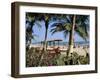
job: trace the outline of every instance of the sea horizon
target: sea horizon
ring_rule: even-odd
[[[76,41],[75,40],[74,45],[86,46],[84,45],[89,46],[89,43],[91,42],[87,41]],[[65,46],[69,44],[69,42],[61,41],[61,43],[60,41],[58,45],[58,42],[55,42],[55,47],[57,45],[61,46]],[[31,44],[36,45],[40,45],[44,43],[39,42],[35,42]],[[52,44],[48,44],[49,46],[53,45],[53,42]]]

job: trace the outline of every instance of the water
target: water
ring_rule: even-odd
[[[84,41],[85,42],[81,41],[79,42],[74,42],[74,45],[84,46],[86,46],[84,45],[89,46],[89,41],[86,42]],[[61,41],[60,43],[59,41],[59,45],[64,46],[68,46],[68,44],[70,43],[66,42]],[[50,43],[52,44],[48,43],[49,47],[50,45],[56,45],[54,46],[58,45],[58,42],[55,42],[55,44],[52,43],[54,42]],[[41,42],[36,42],[38,43],[33,43],[31,44],[37,45],[41,45]],[[43,43],[42,42],[42,44],[43,44]]]

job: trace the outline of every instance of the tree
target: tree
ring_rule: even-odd
[[[39,21],[43,21],[45,25],[45,35],[43,43],[45,43],[43,45],[43,49],[46,53],[47,46],[47,42],[48,30],[50,23],[57,20],[57,14],[53,14],[41,13],[43,14],[38,14],[38,16],[37,20]]]
[[[50,19],[50,15],[46,14],[41,14],[40,20],[44,21],[45,25],[45,35],[43,43],[43,48],[44,52],[46,52],[47,46],[47,36],[49,24]]]
[[[36,22],[37,21],[41,21],[39,22],[43,21],[45,25],[45,35],[43,43],[43,53],[46,53],[47,45],[47,34],[48,36],[47,32],[48,34],[48,29],[50,22],[56,20],[56,17],[53,17],[57,14],[53,14],[41,13],[43,14],[39,13],[27,13],[26,18],[26,25],[28,22],[28,27],[26,29],[26,45],[28,42],[31,43],[31,41],[34,37],[34,35],[31,35],[35,32],[33,30],[33,26]],[[41,55],[40,61],[39,65],[40,64],[43,58],[43,55],[45,54]],[[38,23],[38,25],[39,25],[39,24]]]
[[[69,34],[69,43],[68,56],[72,55],[70,54],[73,53],[74,38],[74,32],[75,32],[85,40],[87,40],[88,36],[89,24],[89,16],[87,15],[64,15],[60,16],[61,21],[57,23],[55,23],[52,25],[53,29],[51,29],[52,34],[54,34],[56,32],[62,31],[64,34],[65,39],[68,34]]]
[[[51,22],[56,20],[56,14],[40,14],[41,17],[39,19],[40,21],[44,21],[45,25],[45,35],[43,43],[43,54],[42,54],[39,62],[39,66],[40,66],[42,61],[45,54],[46,52],[47,54],[47,41],[48,31],[49,25]]]
[[[36,35],[34,34],[33,27],[35,23],[36,25],[37,23],[38,27],[42,27],[41,26],[37,21],[39,17],[39,15],[37,14],[30,13],[26,13],[26,51],[30,50],[29,49],[29,47],[33,38],[34,40]]]

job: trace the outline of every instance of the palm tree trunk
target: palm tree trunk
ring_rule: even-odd
[[[69,34],[69,45],[68,56],[72,56],[71,55],[73,52],[74,40],[74,29],[75,27],[76,15],[73,15],[73,23],[72,28]]]
[[[46,21],[45,24],[45,31],[46,29],[45,33],[45,37],[43,47],[43,51],[40,57],[39,64],[38,66],[41,66],[42,61],[45,54],[46,54],[47,48],[47,38],[48,26],[48,21]]]
[[[43,48],[45,52],[47,48],[47,36],[48,28],[46,28],[45,35],[44,43]]]

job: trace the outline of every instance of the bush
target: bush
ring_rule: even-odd
[[[26,67],[30,67],[45,66],[55,66],[70,65],[76,65],[85,64],[89,64],[89,55],[85,56],[87,57],[81,56],[79,55],[75,52],[72,53],[71,56],[66,56],[66,57],[61,54],[60,54],[59,50],[58,52],[53,51],[55,52],[51,53],[52,52],[48,51],[45,52],[36,48],[30,48],[26,53]],[[41,58],[42,56],[42,60]]]
[[[86,57],[78,55],[76,52],[74,52],[70,55],[72,56],[68,56],[64,57],[65,66],[66,65],[76,65],[85,64],[89,64],[89,56],[86,56]]]

